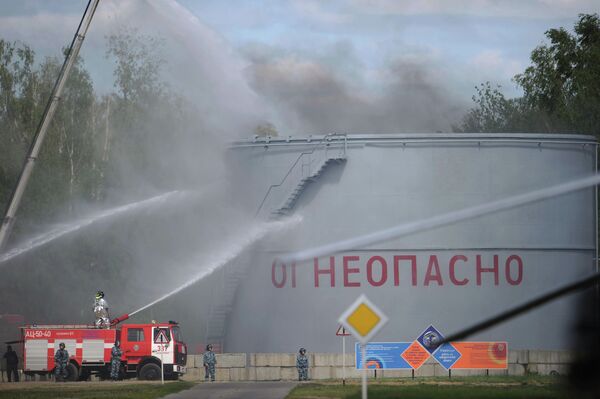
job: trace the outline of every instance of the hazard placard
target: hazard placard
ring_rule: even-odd
[[[337,333],[336,331],[336,336],[350,336],[351,334],[347,331],[343,325],[340,325],[338,328]]]
[[[168,344],[170,341],[170,336],[169,329],[167,328],[156,328],[154,331],[154,343],[159,344]]]

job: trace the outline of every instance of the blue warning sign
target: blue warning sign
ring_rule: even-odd
[[[433,356],[441,365],[447,369],[450,369],[458,359],[462,356],[451,343],[445,343],[438,348],[433,355]]]
[[[443,336],[434,326],[430,325],[417,339],[417,340],[431,355],[437,349],[439,344],[444,338]]]

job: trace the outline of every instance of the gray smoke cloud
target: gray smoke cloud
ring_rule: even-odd
[[[410,55],[392,60],[383,69],[373,72],[377,75],[370,79],[368,74],[373,74],[363,62],[355,58],[348,43],[337,43],[326,57],[286,52],[279,49],[253,45],[243,49],[251,64],[245,71],[252,86],[277,113],[278,123],[293,134],[340,132],[349,133],[382,133],[450,131],[452,124],[457,122],[467,107],[466,103],[453,93],[447,82],[448,77],[441,73],[437,65],[425,56],[417,57]]]

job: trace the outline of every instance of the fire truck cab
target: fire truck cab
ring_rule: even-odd
[[[120,341],[122,350],[120,375],[124,378],[135,377],[144,380],[161,380],[161,365],[166,379],[175,379],[186,372],[187,348],[182,339],[179,324],[170,320],[169,323],[129,324],[103,329],[88,325],[43,325],[22,327],[23,354],[24,360],[23,369],[26,374],[50,374],[54,369],[54,355],[61,342],[65,344],[70,359],[67,368],[68,380],[75,381],[79,379],[86,380],[93,374],[98,374],[102,378],[108,378],[110,372],[111,350],[116,340]]]

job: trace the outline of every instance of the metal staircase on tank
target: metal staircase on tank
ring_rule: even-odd
[[[316,141],[310,150],[301,153],[292,165],[280,183],[269,187],[256,215],[263,218],[272,219],[290,213],[307,185],[317,180],[331,164],[346,162],[346,135],[330,134]],[[210,307],[205,334],[205,343],[212,343],[215,350],[225,351],[224,342],[226,334],[228,317],[233,308],[237,290],[247,273],[247,262],[243,261],[243,257],[238,257],[223,268],[218,281],[213,286],[213,301]],[[307,138],[307,142],[311,143],[312,138]]]
[[[210,307],[205,334],[205,343],[213,344],[215,351],[219,348],[221,353],[224,349],[224,341],[227,325],[227,319],[233,308],[236,293],[239,286],[246,274],[247,263],[242,261],[238,257],[221,269],[222,271],[219,277],[219,281],[212,288],[213,292],[211,296],[213,300]]]
[[[264,219],[274,219],[291,213],[301,195],[309,184],[316,181],[330,165],[346,162],[346,135],[331,134],[325,136],[314,144],[311,150],[301,153],[285,175],[281,182],[270,186],[257,212],[257,217]]]

